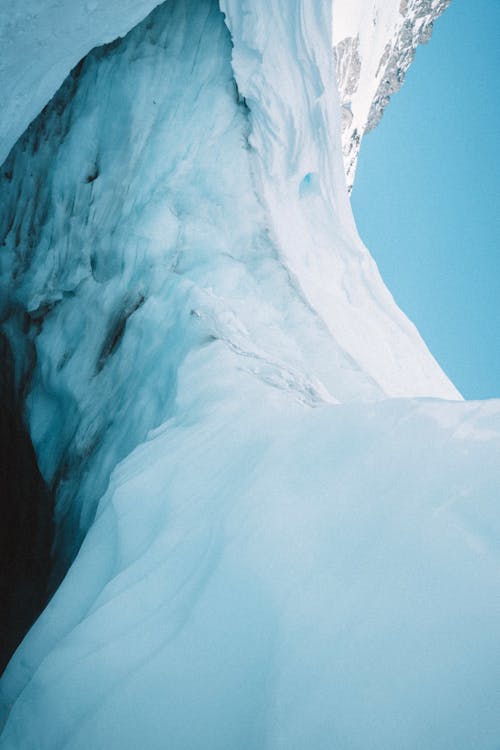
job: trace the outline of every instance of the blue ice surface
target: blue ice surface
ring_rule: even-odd
[[[500,68],[498,32],[500,25],[500,4],[495,0],[455,0],[437,23],[429,46],[420,48],[401,91],[393,97],[378,128],[363,140],[352,201],[359,232],[377,261],[384,278],[396,300],[414,322],[447,374],[466,398],[484,398],[500,396],[500,350],[497,333],[500,323],[500,255],[497,248],[500,231],[500,158],[497,146],[500,134],[500,99],[494,83]]]
[[[403,750],[497,750],[500,723],[498,639],[500,612],[497,517],[500,439],[500,403],[476,404],[437,400],[387,399],[376,403],[377,390],[330,337],[278,255],[251,177],[245,111],[235,93],[230,57],[249,37],[230,37],[221,13],[210,0],[166,3],[123,41],[89,56],[63,118],[53,106],[43,117],[44,142],[35,149],[36,129],[21,144],[8,194],[20,232],[31,232],[33,172],[50,190],[52,214],[41,223],[36,249],[25,243],[31,265],[16,289],[17,301],[45,318],[36,340],[38,363],[31,387],[30,428],[47,475],[61,462],[56,450],[66,450],[79,496],[59,494],[56,512],[66,523],[68,503],[84,527],[103,484],[110,482],[72,568],[10,665],[0,689],[7,720],[0,748],[143,750],[332,750]],[[301,279],[320,276],[314,261],[331,255],[355,271],[341,236],[320,254],[307,251],[321,234],[310,231],[321,201],[306,192],[301,210],[312,218],[297,251],[311,261]],[[312,143],[286,197],[296,210],[296,191],[317,160]],[[352,284],[346,272],[336,288],[366,302],[378,287]],[[327,401],[313,371],[322,372],[346,403]],[[292,221],[294,212],[283,201],[270,218]],[[361,320],[367,325],[378,306],[366,303]],[[59,148],[61,121],[73,123]]]
[[[313,172],[308,172],[303,178],[300,184],[299,193],[302,198],[308,195],[317,194],[319,191],[319,182],[318,175]]]

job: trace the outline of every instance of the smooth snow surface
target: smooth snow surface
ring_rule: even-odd
[[[82,546],[57,593],[14,656],[0,685],[4,725],[0,748],[35,750],[265,750],[496,750],[500,729],[500,578],[497,501],[500,476],[500,403],[464,403],[390,296],[354,227],[344,179],[328,2],[288,0],[172,0],[163,4],[123,39],[89,54],[22,138],[2,168],[0,234],[1,321],[15,356],[19,391],[26,395],[26,416],[41,470],[56,497],[57,561],[62,569]]]
[[[5,701],[15,701],[0,747],[85,750],[92,746],[119,750],[207,748],[304,750],[308,748],[494,750],[498,745],[500,699],[498,513],[500,405],[398,400],[375,404],[310,407],[293,403],[283,392],[271,390],[247,374],[233,375],[236,356],[219,342],[185,359],[175,415],[118,467],[78,557],[61,588],[11,664],[5,680]],[[224,369],[217,383],[213,376],[213,349],[219,349]]]

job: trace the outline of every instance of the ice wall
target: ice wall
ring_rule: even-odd
[[[123,39],[90,53],[12,151],[2,170],[1,318],[13,352],[18,379],[26,375],[27,351],[32,356],[26,391],[26,416],[42,473],[55,494],[56,558],[62,569],[84,542],[58,591],[13,658],[0,685],[4,725],[0,748],[206,749],[403,748],[495,748],[499,729],[497,634],[499,622],[498,510],[500,420],[499,403],[466,404],[455,390],[388,293],[353,226],[344,179],[328,3],[294,0],[251,3],[173,0],[163,4]]]
[[[4,161],[12,146],[57,90],[72,67],[94,47],[124,35],[158,4],[158,0],[87,0],[83,3],[72,0],[25,0],[19,5],[0,8],[0,44],[3,52],[0,61],[0,164]],[[435,18],[446,8],[450,0],[378,0],[370,5],[363,0],[334,0],[333,37],[338,64],[337,69],[343,116],[342,134],[345,165],[348,182],[352,187],[360,142],[364,132],[377,124],[391,94],[401,86],[406,71],[413,59],[417,45],[429,39]]]
[[[1,173],[1,319],[14,354],[18,390],[23,382],[23,407],[42,474],[56,504],[55,584],[68,565],[89,525],[113,467],[169,415],[180,362],[201,335],[220,337],[243,353],[256,375],[298,392],[302,399],[342,401],[396,395],[459,396],[426,349],[415,329],[396,307],[355,230],[344,188],[327,6],[313,6],[306,14],[299,3],[264,11],[257,5],[242,18],[237,6],[223,6],[233,39],[231,55],[215,49],[204,56],[205,73],[191,74],[193,50],[183,36],[187,21],[165,21],[165,33],[158,37],[156,15],[122,41],[94,51],[79,65],[12,152]],[[280,46],[262,28],[260,19],[271,13]],[[293,18],[297,34],[288,40],[287,23]],[[267,99],[259,94],[265,79]]]
[[[0,164],[5,160],[11,148],[24,131],[58,89],[70,71],[93,47],[111,41],[127,32],[138,23],[158,4],[157,0],[24,0],[22,2],[0,5],[0,47],[2,51],[0,62]]]
[[[114,465],[168,415],[180,363],[199,336],[196,320],[203,320],[204,335],[222,338],[245,355],[257,374],[317,399],[345,401],[407,395],[459,397],[412,326],[395,305],[355,230],[344,186],[327,6],[313,5],[307,14],[299,2],[286,10],[278,4],[265,11],[256,4],[243,16],[229,5],[224,7],[234,46],[207,52],[198,79],[192,72],[194,49],[187,40],[186,21],[164,21],[165,31],[159,35],[154,15],[122,41],[96,51],[77,67],[4,164],[2,179],[2,320],[14,352],[18,378],[32,359],[26,405],[30,430],[44,478],[56,494],[60,535],[79,538],[86,530]],[[282,44],[278,48],[260,21],[270,14]],[[293,18],[297,30],[285,46],[287,24]],[[182,13],[167,3],[161,13]],[[198,39],[210,38],[201,24]]]

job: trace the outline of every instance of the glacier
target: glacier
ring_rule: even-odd
[[[44,22],[46,50],[57,59],[54,75],[30,105],[40,111],[62,75],[93,45],[127,34],[86,54],[14,146],[0,170],[0,321],[12,358],[13,378],[42,477],[54,501],[53,597],[14,655],[0,683],[3,730],[0,748],[247,749],[363,748],[496,749],[500,730],[499,572],[500,402],[464,402],[388,292],[353,223],[343,162],[342,118],[332,45],[332,9],[326,0],[168,0],[142,18],[157,3],[93,4],[89,12],[107,9],[109,23],[89,24],[55,45]]]

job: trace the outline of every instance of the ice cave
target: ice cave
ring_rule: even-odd
[[[447,0],[163,0],[28,0],[0,5],[0,270],[0,438],[2,446],[1,598],[0,750],[499,750],[500,740],[500,400],[466,401],[435,360],[414,325],[398,307],[356,230],[349,199],[363,134],[375,126]]]

